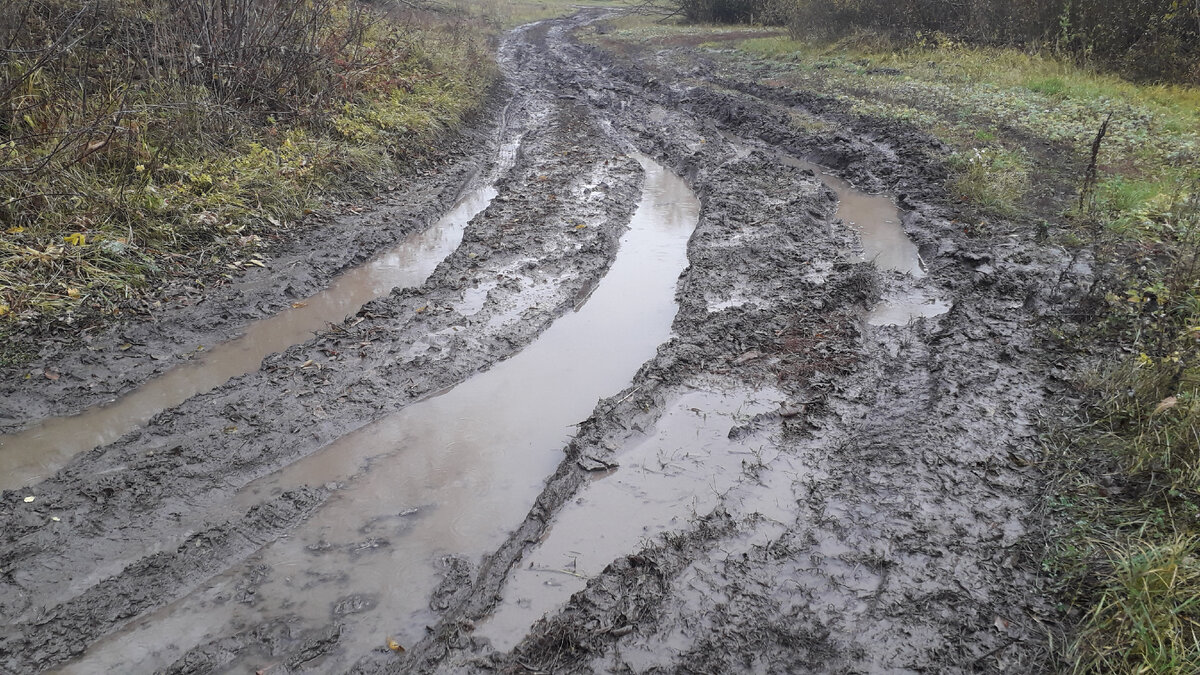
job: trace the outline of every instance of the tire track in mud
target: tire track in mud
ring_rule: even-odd
[[[192,531],[225,526],[230,496],[249,481],[272,472],[380,416],[447,387],[529,343],[605,271],[635,203],[642,172],[633,160],[612,160],[621,154],[568,104],[521,96],[516,133],[527,133],[514,170],[497,186],[502,195],[468,227],[462,246],[441,265],[426,284],[374,302],[332,332],[266,360],[263,368],[157,416],[147,428],[83,455],[49,479],[19,492],[6,491],[0,504],[0,606],[5,624],[0,636],[1,667],[19,670],[41,669],[60,661],[64,654],[43,655],[34,641],[38,614],[78,608],[76,644],[83,646],[120,626],[104,613],[71,603],[109,578],[138,570],[139,560],[184,542]],[[162,589],[145,579],[157,607],[203,580],[193,576],[181,585],[168,578]],[[579,196],[598,185],[603,195],[583,203]],[[485,285],[489,287],[482,301],[465,297]],[[35,503],[23,503],[23,494],[37,494]]]
[[[178,641],[181,632],[221,634],[227,625],[269,625],[282,616],[294,617],[293,630],[324,628],[332,607],[340,625],[337,649],[323,664],[369,652],[386,634],[406,645],[418,639],[430,614],[427,600],[440,578],[435,561],[447,554],[470,560],[495,547],[526,512],[558,460],[555,453],[574,422],[587,416],[598,397],[621,387],[667,335],[675,310],[673,286],[685,262],[684,247],[696,209],[681,183],[647,161],[644,192],[612,266],[583,306],[563,317],[519,353],[438,396],[413,405],[335,443],[243,491],[251,499],[299,484],[340,484],[331,500],[283,542],[276,542],[243,567],[165,611],[149,617],[87,658],[91,668],[118,669],[104,654],[133,653],[131,646]],[[254,649],[236,650],[223,640],[204,644],[180,659],[193,668],[208,660],[228,669],[256,669],[264,658]],[[213,587],[256,575],[261,567],[282,570],[255,581],[254,601],[232,607],[210,603]]]
[[[264,368],[159,416],[149,429],[87,454],[39,486],[32,506],[8,491],[0,504],[0,667],[49,666],[65,656],[37,652],[37,614],[44,608],[79,631],[82,646],[111,631],[112,602],[85,608],[79,598],[107,598],[104,579],[144,580],[159,600],[129,610],[130,617],[196,587],[213,568],[184,579],[170,571],[143,576],[155,539],[177,552],[192,532],[234,527],[228,501],[237,488],[307,455],[335,438],[464,378],[522,347],[591,288],[610,260],[640,184],[640,171],[620,155],[631,145],[683,176],[703,204],[678,290],[674,334],[641,369],[628,389],[600,402],[567,446],[564,458],[524,520],[496,550],[479,561],[449,557],[429,607],[441,617],[408,652],[340,653],[337,616],[324,628],[302,630],[287,616],[214,638],[174,663],[172,672],[210,672],[250,649],[269,656],[280,672],[585,672],[599,670],[789,671],[802,662],[813,672],[880,671],[995,672],[1044,668],[1039,622],[1047,618],[1035,562],[1038,474],[1031,425],[1048,367],[1034,340],[1032,309],[1051,305],[1046,293],[1066,260],[1003,233],[970,238],[952,225],[942,198],[938,146],[902,125],[861,118],[803,93],[727,87],[730,80],[684,48],[616,56],[572,41],[569,31],[605,14],[589,10],[575,18],[523,27],[504,39],[500,60],[529,132],[498,200],[469,226],[462,245],[423,287],[374,303],[332,332],[266,361]],[[689,400],[699,413],[723,410],[689,397],[696,389],[751,400],[768,389],[779,407],[730,424],[729,437],[750,439],[771,452],[742,465],[711,509],[667,528],[667,535],[619,555],[507,651],[499,651],[474,630],[504,601],[507,579],[599,472],[620,475],[667,411]],[[930,272],[919,283],[844,259],[856,235],[835,219],[835,196],[812,174],[755,149],[745,156],[720,137],[721,129],[827,165],[867,188],[896,187],[904,222]],[[931,287],[952,301],[949,313],[903,326],[869,326],[864,318],[883,292],[902,292]],[[781,109],[800,104],[838,129],[828,137],[804,136],[781,124]],[[582,189],[606,182],[607,199],[580,213]],[[64,574],[87,572],[69,588],[55,588]],[[253,572],[239,586],[254,595]],[[589,228],[564,228],[582,217]]]
[[[230,282],[215,271],[200,270],[201,277],[169,281],[156,302],[124,309],[127,318],[108,328],[78,325],[85,321],[76,318],[38,338],[38,356],[30,363],[0,369],[0,434],[14,434],[43,419],[73,415],[129,394],[151,379],[177,367],[189,365],[205,354],[200,348],[235,340],[254,322],[286,311],[292,303],[321,292],[334,277],[367,261],[377,253],[426,228],[447,211],[474,178],[495,168],[496,142],[494,128],[503,124],[503,92],[497,89],[477,122],[460,133],[447,137],[433,157],[416,161],[409,171],[383,193],[354,205],[337,202],[293,225],[288,235],[252,244],[268,262],[268,269],[250,267]],[[56,380],[42,376],[47,372],[57,375]]]
[[[841,130],[831,137],[780,143],[777,103],[752,97],[730,98],[719,83],[675,87],[671,82],[697,73],[672,70],[668,49],[622,59],[570,42],[567,31],[602,15],[586,12],[581,18],[542,26],[525,39],[525,53],[543,53],[551,69],[536,76],[554,81],[646,151],[684,174],[705,203],[681,287],[676,333],[626,392],[601,403],[566,450],[568,455],[521,528],[477,569],[469,589],[456,571],[457,592],[443,620],[402,659],[376,657],[358,664],[354,672],[629,672],[846,671],[1028,672],[1048,668],[1043,623],[1054,621],[1039,579],[1039,486],[1034,420],[1052,366],[1037,350],[1034,308],[1053,305],[1047,292],[1068,260],[1008,234],[965,237],[940,202],[944,168],[927,157],[940,146],[904,126],[825,111]],[[619,464],[624,448],[641,442],[661,413],[693,387],[714,387],[714,376],[781,387],[788,399],[775,414],[758,418],[752,433],[767,434],[778,454],[769,462],[754,463],[714,509],[656,542],[615,559],[559,610],[547,614],[511,652],[499,652],[474,629],[496,609],[512,569],[553,530],[557,514],[587,486],[585,471]],[[865,318],[882,285],[907,293],[914,280],[835,263],[847,233],[832,222],[829,194],[796,194],[815,181],[761,155],[748,162],[715,140],[717,126],[768,141],[778,149],[833,165],[861,185],[899,187],[905,227],[929,263],[929,282],[952,301],[949,313],[902,326],[867,326]]]

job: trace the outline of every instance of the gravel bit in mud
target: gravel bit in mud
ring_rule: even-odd
[[[942,201],[943,149],[905,125],[851,116],[826,99],[717,80],[687,46],[616,55],[575,42],[571,30],[605,15],[589,9],[573,18],[524,26],[505,37],[499,55],[513,99],[492,147],[521,142],[490,206],[469,224],[461,245],[420,288],[397,291],[316,338],[265,360],[262,368],[160,414],[146,428],[80,456],[44,482],[0,494],[0,669],[29,672],[61,664],[132,620],[187,594],[240,561],[236,602],[253,603],[273,571],[260,564],[254,549],[287,533],[342,485],[256,496],[262,504],[231,518],[238,489],[294,463],[356,429],[462,381],[519,351],[587,295],[616,256],[617,242],[636,205],[643,172],[627,152],[638,150],[681,175],[703,204],[679,285],[673,334],[624,389],[599,402],[577,431],[524,521],[482,560],[448,554],[431,561],[444,577],[427,601],[434,618],[416,643],[364,653],[345,650],[341,621],[376,606],[371,595],[345,595],[321,627],[284,613],[253,625],[231,625],[160,655],[169,673],[214,672],[254,657],[266,672],[1032,672],[1047,667],[1043,623],[1052,621],[1037,568],[1039,477],[1033,429],[1049,369],[1034,340],[1035,312],[1069,294],[1057,281],[1066,259],[1015,236],[963,233]],[[926,274],[907,275],[854,261],[858,234],[838,218],[833,190],[779,153],[818,161],[867,190],[894,189]],[[576,591],[567,598],[522,590],[517,576],[557,570],[528,566],[582,535],[563,523],[611,520],[599,486],[621,483],[646,503],[620,524],[646,535],[606,550],[597,525],[596,552],[558,570]],[[947,311],[899,325],[874,325],[866,319],[884,303],[929,297]],[[798,135],[781,111],[797,106],[839,129],[828,137]],[[668,480],[673,489],[692,491],[688,512],[655,504],[651,480]],[[666,441],[690,423],[709,439],[674,455]],[[504,610],[519,604],[536,610],[525,627]],[[13,410],[51,412],[37,401]]]

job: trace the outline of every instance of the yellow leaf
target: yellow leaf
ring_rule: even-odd
[[[303,308],[307,306],[307,302],[295,302],[291,303],[291,308],[298,309]]]
[[[415,311],[418,313],[424,312],[428,309],[427,305],[416,309]]]
[[[131,343],[124,343],[118,347],[119,350],[124,351],[129,349],[133,346],[132,345]]]
[[[81,297],[81,290],[74,288],[67,288],[67,294],[70,298],[77,299]]]
[[[15,226],[7,229],[5,233],[12,234],[17,234],[23,232],[25,228],[21,226]]]
[[[1177,405],[1177,396],[1169,396],[1158,403],[1151,415],[1156,415],[1166,410],[1173,408]]]
[[[4,303],[0,303],[0,317],[4,316],[10,313],[11,309],[9,305]]]
[[[404,647],[391,637],[388,637],[386,641],[387,647],[394,652],[401,653],[405,652]]]
[[[265,268],[266,266],[262,260],[254,259],[247,262],[250,264]]]
[[[82,246],[86,245],[87,241],[86,235],[81,233],[73,233],[63,237],[64,241],[74,246]]]

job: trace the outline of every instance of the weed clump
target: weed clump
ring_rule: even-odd
[[[1027,164],[1022,154],[1014,151],[985,147],[963,152],[957,152],[950,156],[947,164],[954,174],[947,185],[951,194],[986,210],[1004,215],[1014,215],[1017,211],[1030,187]]]

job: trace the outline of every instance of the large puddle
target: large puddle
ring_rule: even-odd
[[[244,505],[299,484],[340,484],[335,496],[295,533],[264,548],[260,556],[92,647],[86,657],[63,671],[81,673],[142,671],[165,666],[193,645],[266,620],[288,617],[295,629],[341,622],[342,661],[382,646],[389,635],[405,645],[417,641],[437,618],[427,604],[438,582],[437,560],[448,553],[474,560],[497,547],[522,520],[558,463],[575,424],[590,416],[598,399],[619,392],[669,335],[676,308],[675,285],[686,264],[686,243],[698,220],[699,202],[683,182],[655,163],[639,157],[647,173],[644,192],[614,264],[584,304],[558,320],[527,349],[441,395],[413,405],[340,440],[274,476],[246,487]],[[272,571],[247,599],[243,585],[254,569]],[[235,666],[253,669],[271,661],[267,654],[246,654]]]
[[[178,366],[115,401],[73,416],[48,419],[22,432],[0,437],[0,489],[13,489],[45,479],[75,455],[111,442],[144,424],[161,411],[175,407],[196,394],[212,390],[232,378],[258,369],[266,356],[305,341],[331,323],[337,323],[356,312],[365,303],[399,288],[420,286],[443,259],[459,246],[466,224],[495,198],[496,190],[490,185],[473,190],[459,199],[455,206],[430,228],[410,235],[399,245],[380,256],[335,278],[327,289],[269,318],[253,323],[241,337],[202,353],[195,362]]]

